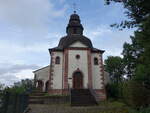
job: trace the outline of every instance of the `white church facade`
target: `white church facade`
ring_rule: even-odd
[[[69,94],[69,90],[72,89],[91,89],[98,95],[100,100],[105,100],[106,96],[105,85],[107,81],[106,75],[104,71],[103,59],[103,55],[104,51],[93,47],[91,40],[83,35],[83,31],[84,29],[80,21],[80,17],[75,13],[70,16],[70,18],[69,23],[66,29],[66,31],[67,35],[61,38],[57,47],[51,48],[49,49],[50,57],[50,65],[41,69],[34,71],[36,84],[36,87],[42,88],[43,91],[47,91],[50,94],[58,94],[62,95],[65,94]]]

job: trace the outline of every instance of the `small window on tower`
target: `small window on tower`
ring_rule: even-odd
[[[55,64],[60,64],[60,57],[58,55],[55,60]]]
[[[75,27],[73,30],[73,34],[77,34],[77,29]]]
[[[94,58],[94,65],[98,65],[98,58]]]

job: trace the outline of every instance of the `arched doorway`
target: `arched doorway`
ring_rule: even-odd
[[[45,92],[48,92],[49,82],[48,80],[45,84]]]
[[[77,73],[76,71],[73,75],[73,88],[76,89],[83,89],[83,76],[81,72],[79,70]]]
[[[38,82],[37,80],[38,84],[37,88],[41,91],[43,90],[43,85],[44,85],[42,81],[43,80],[38,80]]]

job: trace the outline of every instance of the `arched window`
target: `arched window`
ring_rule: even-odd
[[[60,57],[58,55],[55,60],[55,64],[60,64]]]
[[[98,65],[98,58],[95,57],[94,60],[94,65]]]

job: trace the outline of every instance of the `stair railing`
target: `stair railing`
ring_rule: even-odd
[[[71,89],[69,84],[68,85],[68,89],[69,95],[70,105],[71,103]]]
[[[98,104],[97,94],[96,93],[91,87],[90,88],[88,83],[88,88],[90,92],[94,98],[97,104]]]

